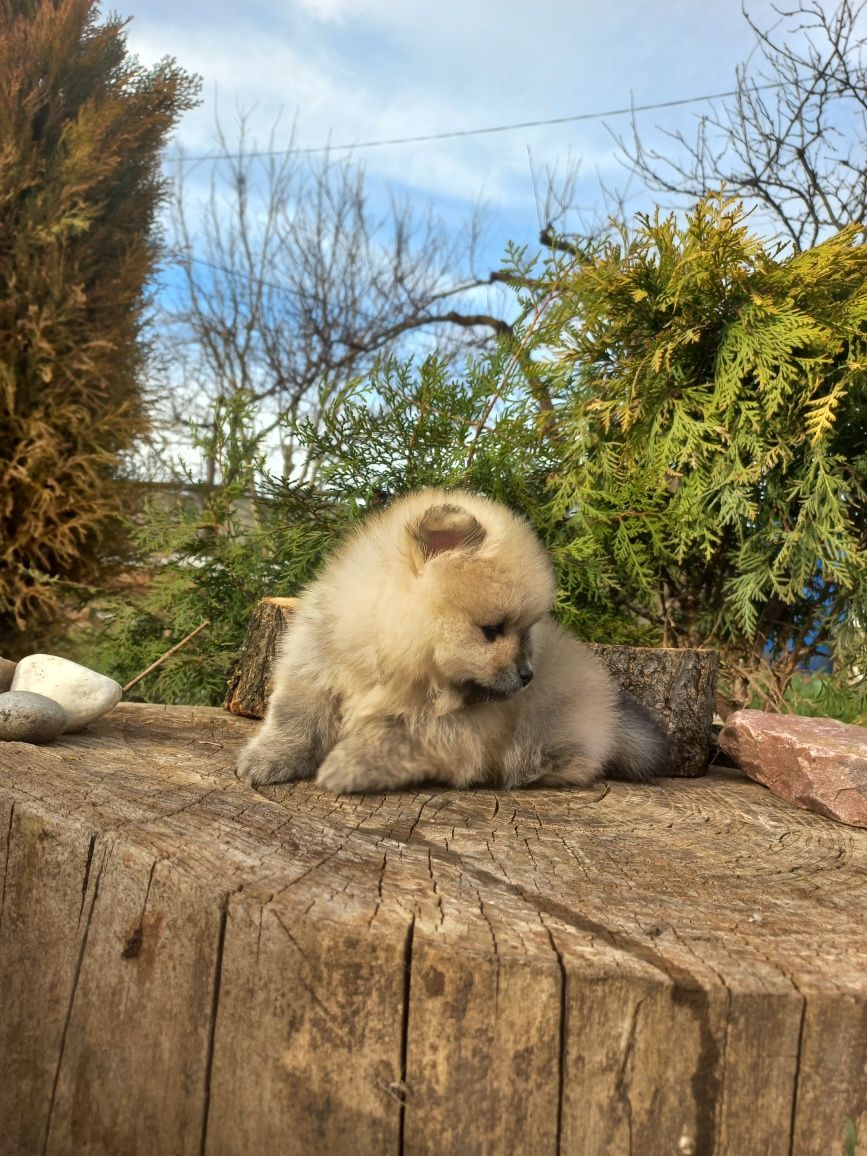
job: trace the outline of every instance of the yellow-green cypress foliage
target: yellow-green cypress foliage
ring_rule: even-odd
[[[148,70],[127,55],[122,21],[114,17],[101,21],[95,0],[0,0],[0,634],[15,649],[16,633],[58,614],[66,593],[98,580],[105,567],[117,567],[117,516],[124,504],[118,484],[119,458],[147,429],[142,399],[142,323],[147,286],[159,254],[154,218],[166,189],[160,172],[160,151],[177,118],[193,101],[196,83],[169,59]]]
[[[862,229],[852,226],[812,250],[793,255],[752,235],[739,202],[711,196],[679,222],[670,215],[639,219],[636,228],[568,269],[561,264],[540,290],[552,300],[536,342],[545,350],[547,376],[562,402],[559,425],[564,457],[554,480],[554,512],[572,527],[560,565],[582,574],[586,594],[658,626],[660,639],[671,645],[720,645],[726,654],[735,698],[766,660],[773,662],[782,688],[796,666],[825,644],[836,649],[841,663],[858,661],[867,621],[867,252]]]

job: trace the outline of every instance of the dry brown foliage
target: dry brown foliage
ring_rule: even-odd
[[[160,255],[154,217],[166,190],[160,170],[160,149],[178,117],[194,98],[197,83],[168,59],[147,71],[126,55],[124,23],[115,17],[99,24],[95,0],[0,0],[0,643],[14,642],[17,634],[57,615],[70,596],[98,582],[102,574],[116,567],[123,545],[118,515],[125,512],[120,460],[147,428],[141,383],[145,351],[141,337],[147,285]]]

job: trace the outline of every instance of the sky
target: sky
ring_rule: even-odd
[[[540,199],[546,170],[561,175],[577,169],[575,196],[586,224],[605,217],[603,186],[626,193],[629,212],[650,208],[656,198],[630,178],[618,155],[615,134],[630,132],[630,117],[616,116],[383,147],[363,147],[363,142],[448,133],[591,114],[730,91],[735,86],[735,71],[754,47],[754,37],[741,11],[741,0],[596,0],[247,0],[115,0],[118,15],[130,18],[127,47],[146,65],[168,56],[202,79],[202,104],[184,116],[167,152],[167,173],[178,171],[173,157],[182,150],[187,192],[204,201],[213,162],[191,159],[214,151],[216,117],[232,142],[239,112],[247,116],[248,143],[266,147],[271,133],[279,147],[311,148],[353,145],[352,159],[364,165],[372,210],[384,209],[391,189],[423,211],[429,205],[456,236],[481,206],[485,225],[472,274],[483,277],[502,265],[508,241],[538,251],[538,234],[546,213]],[[643,139],[652,144],[665,132],[683,131],[689,137],[707,102],[637,114]],[[462,307],[511,318],[519,306],[502,285],[478,289],[460,301]],[[183,271],[169,260],[156,279],[157,299],[168,305],[182,297]],[[776,19],[770,0],[750,0],[750,13],[761,27],[771,27]],[[417,331],[409,340],[409,351],[423,353],[437,337]],[[197,274],[207,279],[199,243]]]
[[[231,0],[118,0],[118,14],[130,17],[128,47],[148,65],[167,55],[202,78],[202,104],[182,119],[174,144],[192,156],[213,151],[216,114],[231,138],[237,110],[248,114],[251,133],[264,147],[278,117],[277,141],[295,146],[312,147],[457,131],[582,114],[726,91],[733,87],[736,65],[745,59],[754,42],[737,0],[670,0],[642,4],[629,0],[535,0],[426,0]],[[444,140],[355,150],[375,191],[390,184],[420,203],[430,200],[455,228],[479,203],[487,206],[486,252],[493,262],[509,240],[532,241],[540,224],[532,174],[578,166],[577,200],[590,216],[603,207],[599,181],[622,190],[629,177],[619,160],[612,132],[629,132],[628,116]],[[651,140],[662,130],[689,129],[706,104],[639,114],[639,124]],[[762,26],[775,20],[768,0],[754,0],[749,9]],[[632,184],[630,208],[645,208],[649,199]],[[208,162],[193,167],[194,179],[204,180]]]

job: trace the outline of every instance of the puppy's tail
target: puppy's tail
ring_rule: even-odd
[[[621,689],[617,703],[618,723],[617,743],[604,771],[607,778],[647,782],[660,775],[665,774],[670,758],[670,746],[660,724],[655,717],[625,691]]]

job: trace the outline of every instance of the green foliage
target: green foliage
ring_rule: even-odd
[[[355,498],[355,516],[395,496],[425,486],[462,487],[484,493],[525,515],[554,554],[564,559],[571,532],[561,518],[553,516],[549,498],[549,478],[561,459],[561,449],[552,431],[550,414],[541,407],[517,355],[528,333],[521,328],[486,358],[469,362],[458,377],[442,359],[430,358],[417,367],[392,361],[380,364],[367,382],[357,383],[327,409],[318,423],[303,422],[293,430],[317,465],[317,491],[340,507]],[[646,625],[629,619],[596,599],[575,564],[560,569],[557,613],[579,636],[603,636],[619,641],[649,642],[651,635]]]
[[[843,662],[863,651],[863,636],[851,624],[867,621],[867,514],[864,452],[867,410],[867,249],[853,226],[810,251],[790,257],[750,235],[740,204],[717,196],[703,201],[680,224],[672,217],[638,218],[637,227],[566,270],[558,262],[535,291],[551,300],[539,333],[550,377],[563,399],[558,422],[565,449],[552,485],[553,508],[572,525],[566,555],[582,562],[594,587],[655,623],[668,645],[720,645],[735,676],[760,667],[765,653],[783,679],[821,644],[834,643]]]
[[[795,673],[783,688],[778,685],[771,667],[757,670],[750,684],[751,697],[746,705],[754,709],[770,709],[789,714],[795,714],[807,717],[831,717],[850,724],[867,726],[867,680],[847,674],[827,673]]]
[[[118,482],[121,457],[146,430],[148,420],[142,398],[144,347],[140,336],[147,286],[159,254],[154,218],[165,191],[159,152],[181,112],[192,104],[196,84],[169,60],[147,71],[127,56],[122,21],[114,16],[99,24],[96,0],[0,0],[0,449],[0,637],[13,651],[22,641],[17,632],[59,612],[65,594],[98,581],[117,568],[119,513],[124,505]]]
[[[645,218],[594,250],[561,246],[539,266],[513,251],[511,275],[523,308],[522,320],[492,354],[456,372],[440,359],[405,365],[387,362],[332,400],[316,420],[290,422],[287,432],[306,454],[313,483],[262,480],[247,400],[240,394],[215,424],[229,432],[219,452],[225,485],[209,498],[205,515],[188,510],[155,520],[138,538],[155,571],[147,595],[115,616],[110,629],[116,674],[131,675],[207,616],[215,625],[145,686],[150,695],[193,701],[221,698],[223,666],[237,649],[253,601],[262,594],[295,594],[310,580],[326,550],[368,510],[407,490],[430,484],[479,489],[526,514],[553,555],[559,578],[558,616],[583,637],[644,644],[718,646],[723,652],[728,694],[738,704],[762,694],[763,705],[828,709],[842,717],[863,718],[863,692],[846,681],[851,666],[867,667],[863,626],[867,619],[866,433],[867,251],[854,228],[794,257],[751,236],[738,203],[709,197],[680,223],[672,217]],[[791,682],[800,663],[830,644],[840,671],[832,680]]]
[[[857,1131],[854,1120],[850,1117],[846,1117],[845,1124],[844,1156],[856,1156],[857,1144]]]
[[[286,492],[279,503],[267,491],[255,490],[251,481],[261,468],[260,438],[253,431],[250,396],[241,392],[217,403],[213,427],[195,433],[195,443],[216,468],[222,483],[209,488],[188,477],[179,480],[167,499],[164,493],[153,496],[131,527],[141,581],[129,591],[102,599],[91,609],[103,627],[85,630],[71,641],[76,657],[125,684],[207,619],[208,627],[137,687],[134,694],[149,701],[207,704],[221,703],[225,693],[225,675],[240,646],[253,604],[262,596],[292,595],[308,580],[349,519],[339,507],[306,491]]]
[[[541,421],[535,406],[509,379],[509,349],[503,346],[488,358],[468,364],[459,378],[444,360],[431,357],[419,364],[380,361],[368,380],[355,383],[325,411],[318,424],[304,419],[293,427],[315,464],[318,489],[335,499],[354,494],[365,507],[374,504],[381,495],[394,496],[429,485],[473,488],[521,509],[534,508],[543,501],[547,475],[556,460],[544,438],[540,438]]]

